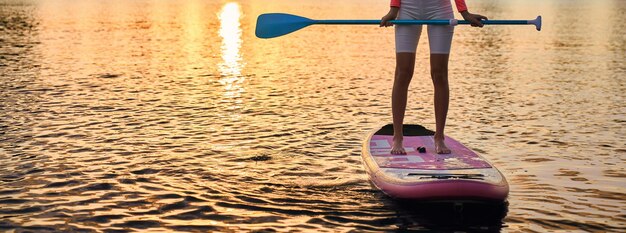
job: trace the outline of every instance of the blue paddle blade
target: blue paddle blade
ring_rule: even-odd
[[[269,13],[267,14],[263,14],[258,17],[256,26],[255,35],[260,38],[272,38],[288,34],[295,31],[310,25],[316,21],[310,19],[294,15],[281,13]]]

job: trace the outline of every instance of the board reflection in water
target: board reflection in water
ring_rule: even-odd
[[[498,231],[504,227],[503,219],[507,216],[509,202],[446,202],[442,201],[436,202],[418,202],[407,200],[400,200],[390,199],[385,201],[390,208],[396,209],[398,230],[418,230],[425,229],[439,231]]]

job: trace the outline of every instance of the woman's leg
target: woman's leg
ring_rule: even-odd
[[[434,139],[436,153],[441,154],[447,154],[452,152],[446,145],[444,141],[445,137],[444,131],[445,127],[449,103],[448,65],[451,48],[452,39],[454,32],[454,27],[449,25],[428,25],[428,30],[430,53],[431,76],[433,81],[434,89],[434,101],[436,128]],[[454,15],[450,1],[433,0],[427,2],[431,7],[432,11],[428,13],[428,19],[453,19]]]
[[[392,94],[392,108],[394,133],[391,154],[406,154],[403,144],[403,123],[407,102],[408,87],[413,76],[416,55],[415,54],[417,46],[422,29],[422,25],[395,25],[396,64]],[[397,19],[417,19],[419,10],[418,1],[407,1],[401,6]]]
[[[396,65],[394,81],[392,93],[392,102],[393,124],[394,130],[393,143],[391,151],[391,154],[407,154],[403,146],[403,122],[407,101],[407,94],[409,85],[413,75],[415,63],[415,53],[404,52],[396,53]]]
[[[452,152],[448,149],[444,141],[445,136],[444,131],[449,103],[448,65],[449,54],[431,54],[430,58],[431,70],[431,75],[434,86],[434,99],[436,127],[436,132],[434,137],[436,153],[441,154],[447,154]]]

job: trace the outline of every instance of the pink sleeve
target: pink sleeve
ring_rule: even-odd
[[[466,4],[464,0],[455,0],[455,2],[458,12],[466,11],[468,10]],[[392,0],[392,4],[393,2],[393,0]]]
[[[393,7],[400,7],[400,0],[391,0],[390,6]]]

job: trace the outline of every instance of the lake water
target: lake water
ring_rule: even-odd
[[[395,61],[393,29],[374,26],[312,26],[285,36],[264,41],[253,36],[257,15],[268,12],[285,12],[317,19],[379,19],[388,11],[388,0],[177,1],[30,1],[0,0],[0,231],[78,231],[93,232],[154,231],[361,231],[424,230],[532,232],[557,231],[626,231],[626,0],[511,0],[468,0],[469,10],[496,19],[531,19],[543,15],[544,27],[540,33],[531,26],[489,26],[482,29],[457,26],[450,61],[451,104],[446,132],[494,163],[511,183],[507,206],[477,207],[432,206],[394,201],[371,187],[360,161],[361,143],[368,131],[391,120],[390,94]],[[406,121],[434,128],[431,81],[429,75],[427,38],[423,36],[418,47],[416,70],[410,90]]]

